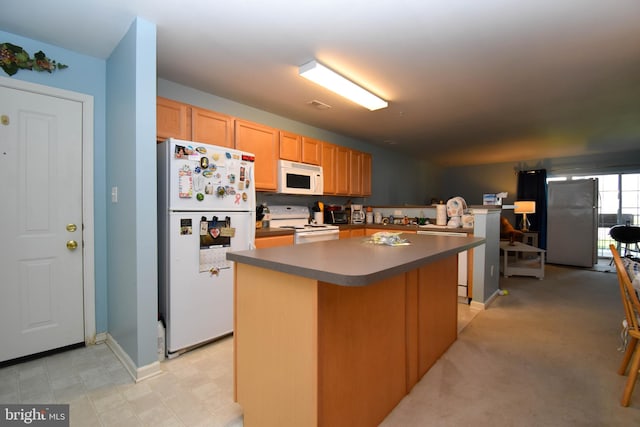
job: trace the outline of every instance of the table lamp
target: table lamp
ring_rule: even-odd
[[[530,224],[527,218],[527,214],[535,213],[535,201],[515,201],[514,213],[523,215],[521,226],[521,231],[525,232],[529,231],[529,226]]]

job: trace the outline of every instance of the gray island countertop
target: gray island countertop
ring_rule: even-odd
[[[344,286],[364,286],[415,269],[429,263],[486,243],[485,239],[477,237],[459,237],[406,234],[400,235],[409,241],[410,245],[396,246],[378,245],[369,243],[369,237],[359,237],[297,245],[231,252],[227,252],[227,260],[273,270]]]

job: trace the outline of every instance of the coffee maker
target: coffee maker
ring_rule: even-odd
[[[351,204],[351,223],[354,224],[363,224],[365,221],[365,212],[362,205]]]

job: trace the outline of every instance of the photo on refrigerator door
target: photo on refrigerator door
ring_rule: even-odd
[[[220,269],[231,268],[231,262],[226,260],[226,254],[231,246],[231,239],[235,234],[235,229],[231,227],[231,219],[227,215],[223,221],[219,220],[217,216],[213,216],[209,221],[206,217],[202,217],[200,224],[200,272],[209,272],[212,274],[218,274]]]

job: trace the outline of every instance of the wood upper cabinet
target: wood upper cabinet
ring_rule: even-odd
[[[372,193],[372,158],[371,154],[367,153],[362,153],[362,196],[370,196]]]
[[[354,150],[349,150],[349,194],[354,195],[358,195],[362,194],[362,153]]]
[[[302,156],[302,137],[294,133],[283,131],[279,131],[279,158],[284,160],[288,160],[296,162],[301,162]]]
[[[234,144],[234,136],[233,117],[161,97],[157,97],[157,140],[161,141],[170,138],[174,138],[233,148]]]
[[[186,140],[191,140],[191,124],[189,114],[189,105],[161,97],[157,97],[157,140],[161,141],[170,138],[174,138]]]
[[[350,179],[350,150],[348,148],[341,146],[336,146],[335,167],[335,187],[336,189],[335,194],[342,195],[350,195],[350,189],[349,185]]]
[[[277,191],[277,160],[281,159],[323,166],[324,177],[324,194],[351,196],[371,196],[372,159],[370,154],[259,124],[239,119],[220,113],[161,97],[157,97],[157,140],[161,141],[170,138],[194,141],[252,152],[256,157],[254,174],[256,190]]]
[[[192,131],[191,140],[209,144],[231,148],[234,148],[234,134],[233,117],[213,111],[191,106],[191,123]]]
[[[281,159],[317,165],[321,165],[322,142],[317,140],[286,131],[280,131],[280,148],[279,155]]]
[[[301,139],[301,161],[305,163],[317,165],[321,165],[322,147],[322,143],[321,141],[306,137],[303,136]]]
[[[254,173],[255,187],[256,190],[270,191],[277,191],[277,163],[279,151],[279,134],[278,130],[267,126],[242,120],[235,119],[235,148],[239,150],[250,152],[255,155]]]
[[[321,155],[324,177],[324,193],[329,194],[358,196],[366,196],[371,195],[372,158],[370,154],[324,142],[321,145],[322,148]]]
[[[336,146],[326,142],[321,143],[321,165],[323,169],[323,174],[324,178],[323,183],[323,194],[336,194],[336,170],[335,166],[336,158]]]

